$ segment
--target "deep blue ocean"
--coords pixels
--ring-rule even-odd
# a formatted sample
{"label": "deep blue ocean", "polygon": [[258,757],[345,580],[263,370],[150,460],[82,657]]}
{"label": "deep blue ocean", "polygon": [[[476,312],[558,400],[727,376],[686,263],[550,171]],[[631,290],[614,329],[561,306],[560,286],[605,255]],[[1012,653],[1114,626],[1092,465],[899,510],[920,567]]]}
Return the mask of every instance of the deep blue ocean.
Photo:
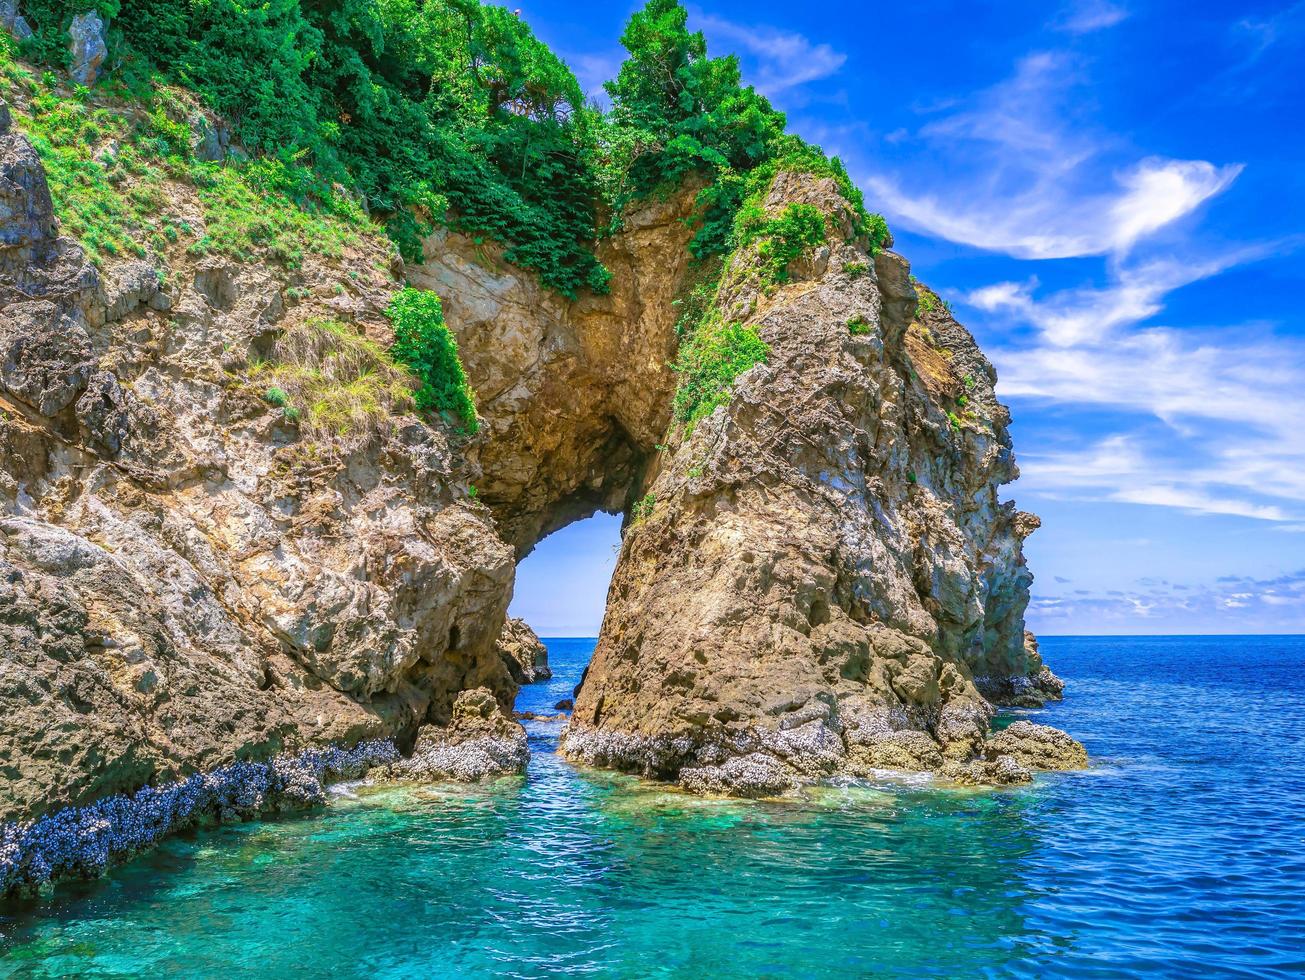
{"label": "deep blue ocean", "polygon": [[[941,790],[919,780],[817,789],[792,802],[704,801],[616,775],[577,771],[554,755],[560,724],[528,722],[534,756],[527,776],[485,788],[351,789],[314,816],[227,827],[177,838],[94,883],[66,885],[38,904],[0,908],[0,977],[330,977],[419,978],[465,975],[633,977],[1264,977],[1305,976],[1305,637],[1046,638],[1043,654],[1069,684],[1065,703],[1025,714],[1066,729],[1086,743],[1095,764],[1088,773],[1041,775],[1033,786],[1009,790]],[[593,647],[593,640],[550,640],[553,682],[523,689],[518,708],[547,711],[570,692]]]}

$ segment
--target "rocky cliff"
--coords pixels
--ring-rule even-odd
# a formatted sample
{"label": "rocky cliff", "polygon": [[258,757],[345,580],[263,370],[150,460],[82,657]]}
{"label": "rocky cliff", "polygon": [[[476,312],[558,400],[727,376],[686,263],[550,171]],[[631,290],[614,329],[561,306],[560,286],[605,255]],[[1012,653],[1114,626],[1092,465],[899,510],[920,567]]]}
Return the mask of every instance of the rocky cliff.
{"label": "rocky cliff", "polygon": [[[448,723],[459,691],[486,686],[509,708],[516,688],[495,646],[511,593],[514,563],[486,508],[468,497],[462,450],[451,433],[413,416],[403,384],[391,385],[382,411],[339,435],[268,402],[285,364],[308,374],[336,371],[341,386],[381,371],[390,326],[381,313],[396,287],[388,243],[361,235],[338,260],[311,255],[293,272],[277,262],[175,255],[165,283],[155,267],[137,260],[92,266],[77,243],[59,235],[41,162],[4,109],[0,137],[0,651],[0,821],[25,818],[246,758],[261,758],[304,747],[389,735],[409,744],[421,723]],[[169,209],[200,223],[195,187],[176,181],[167,185]]]}
{"label": "rocky cliff", "polygon": [[[674,419],[678,305],[699,270],[688,259],[694,188],[640,205],[598,251],[613,276],[611,294],[565,301],[504,261],[498,248],[447,232],[426,240],[424,261],[405,270],[379,235],[357,234],[338,255],[305,254],[302,263],[173,252],[167,268],[115,257],[96,265],[58,228],[40,159],[5,113],[0,140],[0,773],[0,824],[244,761],[382,737],[418,753],[392,771],[407,778],[491,774],[520,767],[525,742],[504,716],[535,652],[520,630],[501,636],[517,558],[552,530],[600,509],[630,514],[603,632],[565,740],[571,758],[723,792],[772,793],[805,779],[884,768],[944,770],[962,781],[1015,782],[1031,767],[1077,759],[1073,742],[1044,729],[989,739],[990,698],[1036,702],[1059,691],[1022,628],[1029,583],[1020,544],[1038,521],[997,498],[1016,471],[992,368],[935,296],[913,285],[904,260],[864,238],[833,180],[782,172],[768,190],[767,212],[807,203],[827,217],[828,240],[788,264],[781,284],[763,282],[757,246],[732,257],[713,302],[723,318],[753,327],[769,351],[696,426]],[[403,280],[440,292],[478,398],[482,429],[474,438],[414,411],[409,378],[384,356],[394,336],[382,312]],[[285,396],[325,380],[331,392],[368,393],[304,415]],[[169,180],[164,200],[175,220],[203,225],[194,185]]]}
{"label": "rocky cliff", "polygon": [[970,782],[1027,779],[987,739],[992,708],[979,688],[1059,691],[1027,646],[1022,622],[1031,584],[1020,546],[1039,521],[998,498],[998,488],[1017,476],[1004,408],[994,398],[995,371],[935,295],[915,288],[901,256],[873,249],[853,232],[854,214],[833,180],[781,173],[770,188],[765,211],[775,216],[794,203],[818,207],[831,231],[825,244],[790,265],[781,284],[764,282],[761,247],[745,248],[733,257],[714,302],[723,320],[753,326],[770,354],[736,381],[727,402],[693,428],[676,427],[649,472],[643,506],[626,534],[597,651],[580,692],[564,744],[572,759],[680,781],[693,788],[751,793],[777,792],[802,779],[883,769],[945,770]]}

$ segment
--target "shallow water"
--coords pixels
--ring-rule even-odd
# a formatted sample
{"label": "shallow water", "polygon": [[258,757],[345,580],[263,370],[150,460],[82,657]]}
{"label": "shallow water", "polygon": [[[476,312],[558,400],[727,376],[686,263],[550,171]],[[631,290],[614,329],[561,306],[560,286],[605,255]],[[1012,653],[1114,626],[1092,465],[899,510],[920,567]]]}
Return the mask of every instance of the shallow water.
{"label": "shallow water", "polygon": [[[96,883],[63,886],[42,905],[0,909],[0,977],[428,977],[474,974],[513,976],[1100,976],[1302,976],[1305,967],[1305,637],[1212,638],[1046,638],[1043,653],[1070,684],[1067,702],[1031,715],[1082,737],[1097,764],[1089,773],[1042,776],[1033,787],[1004,791],[942,791],[914,782],[822,789],[792,803],[703,801],[617,776],[576,771],[553,754],[560,724],[529,723],[534,756],[528,776],[486,788],[354,789],[317,816],[229,827],[176,839]],[[518,707],[545,712],[571,692],[593,641],[548,641],[556,680],[523,690]]]}

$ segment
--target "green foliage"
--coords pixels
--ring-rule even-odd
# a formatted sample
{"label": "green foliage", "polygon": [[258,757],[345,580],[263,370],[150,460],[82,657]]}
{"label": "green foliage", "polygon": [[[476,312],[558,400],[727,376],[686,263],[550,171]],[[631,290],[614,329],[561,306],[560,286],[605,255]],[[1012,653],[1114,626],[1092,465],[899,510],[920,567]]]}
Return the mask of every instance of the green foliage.
{"label": "green foliage", "polygon": [[675,326],[676,336],[682,339],[691,334],[712,308],[719,287],[722,269],[720,262],[708,260],[700,264],[697,280],[672,304],[679,310]]}
{"label": "green foliage", "polygon": [[281,387],[273,386],[268,389],[265,394],[265,400],[270,404],[277,407],[284,407],[290,404],[290,398],[286,391]]}
{"label": "green foliage", "polygon": [[[502,244],[506,260],[538,273],[542,282],[567,296],[608,289],[609,275],[592,253],[599,207],[612,214],[614,227],[632,200],[676,189],[692,176],[705,177],[691,249],[696,257],[721,256],[737,246],[735,217],[748,202],[758,202],[777,173],[791,169],[833,178],[855,213],[855,231],[878,249],[889,239],[882,217],[869,214],[840,162],[785,131],[786,118],[740,78],[737,58],[708,56],[704,37],[687,29],[687,13],[677,0],[651,0],[633,15],[621,39],[630,55],[608,88],[614,106],[606,117],[588,104],[572,72],[510,10],[467,0],[97,0],[110,22],[110,84],[126,95],[151,99],[157,78],[185,86],[230,122],[240,142],[257,158],[240,184],[258,193],[273,185],[307,218],[282,213],[237,220],[247,201],[216,172],[188,160],[189,124],[184,114],[149,108],[152,148],[135,147],[142,156],[192,164],[217,220],[196,249],[240,256],[264,249],[293,265],[320,240],[328,255],[340,247],[339,229],[314,222],[331,218],[356,224],[359,209],[378,218],[408,260],[420,259],[423,237],[442,224]],[[47,65],[65,65],[67,24],[89,0],[27,0],[23,8],[38,34],[23,50]],[[101,238],[106,254],[134,250],[107,214]]]}
{"label": "green foliage", "polygon": [[716,313],[707,316],[687,341],[682,344],[674,368],[680,378],[674,402],[674,416],[691,431],[698,421],[712,413],[717,406],[727,403],[735,379],[746,370],[767,359],[770,348],[759,336],[754,326],[725,322]]}
{"label": "green foliage", "polygon": [[[97,104],[86,89],[64,89],[50,72],[39,79],[0,50],[0,87],[12,102],[15,89],[29,96],[27,112],[14,112],[43,161],[62,231],[81,242],[94,263],[121,256],[151,257],[162,265],[174,246],[248,259],[256,253],[296,266],[309,251],[338,256],[370,223],[360,206],[302,165],[266,158],[223,165],[192,161],[189,126],[173,119],[187,110],[172,91],[150,84],[136,93],[134,107],[119,111]],[[192,227],[189,209],[175,207],[173,180],[196,184],[202,208],[203,227]]]}
{"label": "green foliage", "polygon": [[[130,0],[99,0],[111,21],[109,61],[115,82],[132,91],[155,73],[191,89],[233,124],[241,142],[258,156],[312,169],[326,186],[338,181],[368,203],[409,259],[420,258],[421,238],[441,222],[502,241],[509,261],[537,271],[545,283],[570,296],[583,287],[605,290],[608,275],[591,253],[595,222],[598,114],[587,106],[572,72],[509,11],[470,0]],[[31,58],[60,67],[67,63],[67,23],[88,5],[84,0],[30,0],[23,5],[38,34],[24,49]]]}
{"label": "green foliage", "polygon": [[975,378],[971,375],[967,374],[963,379],[963,383],[966,388],[972,391],[976,384]]}
{"label": "green foliage", "polygon": [[962,420],[952,411],[947,411],[947,418],[950,424],[955,431],[960,432],[962,429]]}
{"label": "green foliage", "polygon": [[459,357],[456,340],[445,323],[439,298],[435,293],[409,287],[402,290],[395,295],[386,312],[394,327],[395,341],[390,353],[399,362],[410,368],[422,384],[416,395],[417,408],[435,412],[461,424],[467,431],[474,432],[478,428],[474,399]]}
{"label": "green foliage", "polygon": [[651,516],[656,505],[656,497],[654,493],[650,492],[631,505],[630,514],[632,524],[640,524]]}
{"label": "green foliage", "polygon": [[309,250],[328,257],[340,257],[347,246],[358,241],[357,229],[367,222],[361,211],[341,196],[329,194],[315,199],[323,203],[309,210],[296,206],[287,190],[297,175],[290,165],[275,159],[259,159],[237,166],[198,162],[191,167],[189,175],[198,189],[205,214],[205,233],[188,248],[192,254],[222,254],[247,262],[256,254],[265,254],[290,268],[298,268]]}
{"label": "green foliage", "polygon": [[703,34],[688,32],[686,9],[676,0],[651,0],[633,15],[621,39],[629,54],[616,79],[605,86],[613,104],[603,142],[606,154],[599,171],[617,226],[627,205],[638,197],[675,190],[690,173],[707,177],[707,185],[698,196],[699,224],[690,249],[696,257],[723,254],[736,246],[735,217],[749,200],[759,205],[766,189],[780,171],[808,172],[833,178],[858,217],[856,232],[868,234],[875,249],[889,239],[883,218],[866,214],[862,198],[840,162],[785,131],[786,118],[750,86],[743,86],[736,57],[709,58]]}
{"label": "green foliage", "polygon": [[850,334],[857,336],[870,334],[873,328],[864,316],[858,315],[848,319],[847,324]]}
{"label": "green foliage", "polygon": [[790,203],[777,218],[768,218],[758,203],[750,203],[739,212],[735,226],[735,237],[740,248],[759,242],[757,252],[762,280],[765,285],[782,284],[788,282],[788,265],[810,249],[824,243],[827,233],[827,225],[823,213],[812,204]]}
{"label": "green foliage", "polygon": [[853,279],[858,279],[865,275],[868,271],[869,266],[865,263],[855,262],[848,262],[843,265],[843,272]]}

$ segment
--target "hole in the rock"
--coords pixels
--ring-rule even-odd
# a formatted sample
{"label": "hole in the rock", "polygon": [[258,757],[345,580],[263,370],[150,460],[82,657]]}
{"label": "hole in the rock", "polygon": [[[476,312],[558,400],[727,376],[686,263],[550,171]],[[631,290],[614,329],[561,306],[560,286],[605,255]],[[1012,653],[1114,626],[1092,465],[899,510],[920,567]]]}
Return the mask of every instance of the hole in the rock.
{"label": "hole in the rock", "polygon": [[573,700],[594,648],[603,617],[608,589],[619,553],[621,516],[601,513],[570,524],[544,538],[518,566],[514,596],[509,615],[524,619],[547,646],[551,679],[522,686],[516,701],[516,709],[546,716],[571,710],[568,702]]}
{"label": "hole in the rock", "polygon": [[460,628],[456,625],[450,627],[447,645],[448,652],[455,652],[459,649],[461,637],[460,634]]}

